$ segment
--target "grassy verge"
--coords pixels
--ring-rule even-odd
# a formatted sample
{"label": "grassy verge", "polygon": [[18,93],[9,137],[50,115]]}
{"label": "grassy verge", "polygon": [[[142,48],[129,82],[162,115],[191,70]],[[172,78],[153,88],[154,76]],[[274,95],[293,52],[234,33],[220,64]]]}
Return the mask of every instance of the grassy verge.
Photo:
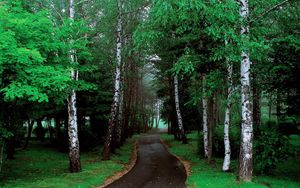
{"label": "grassy verge", "polygon": [[30,145],[28,150],[17,152],[15,160],[5,162],[1,176],[0,187],[23,188],[41,187],[46,188],[70,188],[74,187],[78,188],[93,187],[101,185],[106,179],[124,168],[125,164],[129,162],[135,138],[133,138],[128,140],[124,146],[116,152],[117,154],[112,156],[111,160],[107,161],[101,161],[100,155],[102,150],[99,148],[87,153],[81,153],[82,172],[78,173],[74,173],[72,174],[68,172],[68,158],[67,154],[58,152],[50,148],[43,147],[37,143],[33,143]]}
{"label": "grassy verge", "polygon": [[[180,142],[174,140],[172,135],[162,134],[161,137],[168,145],[170,145],[169,151],[174,154],[185,160],[189,161],[191,164],[191,174],[188,178],[186,184],[187,182],[188,187],[197,188],[197,187],[206,188],[223,188],[228,187],[232,188],[236,187],[255,188],[263,187],[286,188],[296,188],[300,187],[300,182],[293,181],[291,180],[295,178],[290,178],[290,176],[297,176],[297,170],[299,173],[299,164],[297,164],[299,161],[288,160],[278,166],[282,169],[275,170],[277,171],[276,176],[272,177],[266,176],[260,176],[254,177],[253,182],[249,183],[243,182],[238,183],[236,180],[236,174],[232,172],[233,173],[225,173],[221,171],[222,167],[222,159],[215,159],[215,163],[212,165],[207,164],[205,160],[199,158],[197,152],[197,133],[193,133],[188,135],[189,140],[189,144],[184,145]],[[237,161],[233,161],[232,165],[233,169],[237,169]],[[293,173],[287,176],[288,172]]]}

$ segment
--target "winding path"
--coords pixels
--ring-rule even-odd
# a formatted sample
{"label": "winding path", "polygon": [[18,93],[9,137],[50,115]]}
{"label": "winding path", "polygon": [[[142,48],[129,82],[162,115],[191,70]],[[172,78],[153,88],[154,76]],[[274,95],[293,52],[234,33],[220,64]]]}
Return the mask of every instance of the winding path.
{"label": "winding path", "polygon": [[139,140],[138,145],[138,150],[137,161],[135,165],[132,170],[122,177],[116,181],[105,187],[108,188],[185,188],[186,173],[184,167],[178,159],[170,154],[165,148],[161,142],[158,134],[152,134],[144,136]]}

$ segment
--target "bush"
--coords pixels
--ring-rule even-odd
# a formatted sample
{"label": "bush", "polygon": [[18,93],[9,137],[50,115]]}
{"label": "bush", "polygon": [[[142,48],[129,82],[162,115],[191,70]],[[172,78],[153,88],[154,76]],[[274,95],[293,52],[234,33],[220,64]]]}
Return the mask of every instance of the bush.
{"label": "bush", "polygon": [[254,141],[254,166],[256,173],[263,174],[268,174],[270,173],[272,169],[274,169],[279,162],[284,160],[287,159],[289,151],[289,144],[288,137],[285,136],[278,132],[277,128],[275,128],[279,126],[274,125],[274,128],[270,127],[269,123],[267,125],[261,128],[259,134],[255,140]]}
{"label": "bush", "polygon": [[294,117],[286,117],[280,120],[279,125],[279,129],[282,134],[287,135],[296,134],[300,134],[300,132],[299,128],[300,122],[299,117],[298,117],[292,116]]}

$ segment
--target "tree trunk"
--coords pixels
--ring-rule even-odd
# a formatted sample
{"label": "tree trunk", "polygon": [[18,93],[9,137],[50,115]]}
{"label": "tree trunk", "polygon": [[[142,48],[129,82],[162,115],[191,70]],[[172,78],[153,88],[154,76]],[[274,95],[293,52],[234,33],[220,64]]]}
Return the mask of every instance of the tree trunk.
{"label": "tree trunk", "polygon": [[253,106],[253,121],[254,129],[254,133],[258,133],[259,126],[261,122],[261,117],[260,100],[261,96],[260,91],[258,87],[256,77],[253,75]]}
{"label": "tree trunk", "polygon": [[122,75],[121,73],[120,80],[120,94],[119,99],[120,97],[118,108],[117,122],[116,133],[116,147],[119,148],[122,144],[122,137],[124,125],[123,122],[123,115],[124,99],[123,83],[122,80]]}
{"label": "tree trunk", "polygon": [[208,150],[208,154],[207,159],[208,163],[211,163],[212,158],[213,142],[213,129],[215,121],[215,110],[214,105],[214,97],[210,97],[210,99],[208,101]]}
{"label": "tree trunk", "polygon": [[31,140],[31,135],[34,123],[34,120],[28,120],[28,128],[27,137],[25,143],[23,147],[23,149],[27,149],[29,142],[30,138]]}
{"label": "tree trunk", "polygon": [[182,120],[182,118],[180,110],[179,97],[178,84],[178,80],[177,76],[174,76],[174,81],[175,97],[175,104],[177,116],[178,129],[179,129],[180,138],[185,145],[187,143],[187,139],[185,134],[183,125]]}
{"label": "tree trunk", "polygon": [[60,131],[61,127],[60,118],[58,115],[56,118],[55,116],[55,124],[56,136],[56,140],[59,141],[60,137]]}
{"label": "tree trunk", "polygon": [[14,159],[15,147],[15,138],[13,137],[10,138],[6,140],[7,152],[6,150],[7,154],[7,159],[11,159],[10,160]]}
{"label": "tree trunk", "polygon": [[[252,110],[252,103],[250,93],[250,59],[248,51],[243,51],[241,57],[242,55],[241,68],[241,85],[242,115],[241,136],[240,155],[239,174],[239,178],[245,181],[252,181],[253,161],[253,151],[252,147],[253,133]],[[243,18],[245,22],[248,22],[249,12],[248,4],[248,0],[240,0],[240,16]],[[244,40],[248,40],[249,36],[249,25],[244,23],[241,29],[241,34]]]}
{"label": "tree trunk", "polygon": [[277,91],[276,98],[276,114],[277,122],[281,121],[280,120],[281,114],[281,95],[279,91]]}
{"label": "tree trunk", "polygon": [[228,87],[227,92],[227,100],[225,112],[224,127],[224,142],[225,154],[223,163],[223,167],[222,168],[224,172],[229,171],[230,167],[231,159],[231,153],[230,142],[229,133],[230,119],[230,115],[232,103],[231,98],[232,98],[233,90],[233,84],[232,79],[233,69],[233,65],[232,63],[227,61],[227,73],[228,71],[227,83]]}
{"label": "tree trunk", "polygon": [[202,85],[203,89],[202,94],[202,100],[203,116],[203,134],[204,150],[204,155],[207,159],[208,155],[208,118],[207,99],[205,87],[206,87],[206,82],[205,75],[203,75],[202,79],[203,83]]}
{"label": "tree trunk", "polygon": [[2,170],[3,160],[3,156],[5,144],[5,141],[2,139],[0,139],[1,148],[0,149],[0,174]]}
{"label": "tree trunk", "polygon": [[156,112],[157,113],[156,118],[156,128],[159,128],[160,116],[160,103],[161,102],[157,101],[157,105]]}
{"label": "tree trunk", "polygon": [[116,45],[117,51],[117,60],[115,78],[115,84],[113,102],[111,109],[110,119],[109,120],[107,133],[105,139],[104,146],[102,154],[102,159],[107,161],[110,157],[110,150],[111,152],[113,134],[117,118],[117,112],[119,107],[120,97],[121,67],[121,52],[122,42],[121,38],[122,26],[122,22],[121,11],[120,7],[121,7],[120,1],[118,1],[118,9],[119,13],[118,14],[117,35],[117,47]]}
{"label": "tree trunk", "polygon": [[[70,172],[78,172],[81,170],[80,155],[79,144],[78,133],[77,116],[76,97],[76,93],[74,89],[71,92],[70,96],[68,98],[68,127],[69,147],[69,154]],[[75,7],[74,0],[70,0],[70,7],[69,11],[71,20],[74,21],[75,11]],[[75,50],[71,49],[70,52],[70,60],[72,64],[75,62]],[[76,80],[78,75],[78,72],[71,69],[71,76],[72,80]],[[70,43],[72,44],[73,42],[71,39]]]}
{"label": "tree trunk", "polygon": [[44,119],[41,118],[37,119],[37,122],[36,135],[39,141],[43,142],[45,137],[45,131],[43,127],[42,122],[42,120]]}

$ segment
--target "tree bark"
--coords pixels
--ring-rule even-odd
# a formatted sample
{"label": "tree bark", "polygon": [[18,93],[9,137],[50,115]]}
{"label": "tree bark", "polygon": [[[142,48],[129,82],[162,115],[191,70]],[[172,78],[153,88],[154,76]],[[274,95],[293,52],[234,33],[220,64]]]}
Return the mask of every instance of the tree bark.
{"label": "tree bark", "polygon": [[214,97],[210,97],[210,99],[208,101],[208,150],[208,154],[207,159],[208,163],[211,163],[212,157],[213,141],[213,129],[215,121],[215,104]]}
{"label": "tree bark", "polygon": [[156,110],[156,128],[159,128],[160,116],[160,103],[158,99],[156,106],[157,107]]}
{"label": "tree bark", "polygon": [[228,88],[227,89],[227,100],[225,112],[224,127],[224,142],[225,154],[223,163],[223,167],[222,168],[224,172],[229,171],[230,167],[231,159],[231,151],[229,133],[230,119],[230,115],[232,103],[231,98],[232,98],[233,90],[233,84],[232,80],[233,68],[233,64],[227,60],[227,70],[228,74],[227,81]]}
{"label": "tree bark", "polygon": [[[247,50],[243,50],[241,56],[242,56],[241,67],[241,89],[242,115],[241,136],[240,155],[239,174],[239,178],[245,181],[252,181],[253,161],[253,151],[252,147],[253,143],[252,144],[253,136],[253,130],[252,103],[250,93],[250,60],[249,53]],[[242,26],[241,30],[242,40],[248,40],[249,36],[249,27],[248,23],[249,15],[249,9],[248,0],[240,0],[240,15],[244,22],[245,22]]]}
{"label": "tree bark", "polygon": [[26,139],[25,143],[23,147],[23,149],[27,149],[29,142],[29,141],[31,138],[32,131],[34,123],[34,120],[28,120],[28,130]]}
{"label": "tree bark", "polygon": [[109,120],[107,133],[105,139],[104,146],[102,154],[102,159],[107,161],[110,157],[110,152],[112,148],[113,135],[114,129],[116,125],[117,115],[120,101],[120,97],[121,77],[121,54],[122,42],[121,38],[122,26],[121,8],[121,4],[119,0],[118,2],[118,9],[119,13],[118,13],[117,34],[117,42],[116,40],[117,46],[116,44],[117,52],[117,60],[116,67],[115,80],[115,84],[113,102],[111,109],[110,119]]}
{"label": "tree bark", "polygon": [[177,76],[174,76],[174,81],[175,97],[175,104],[177,116],[178,129],[179,129],[180,138],[185,145],[187,143],[187,139],[185,134],[183,125],[182,120],[181,112],[180,110],[179,97],[178,84],[178,80]]}
{"label": "tree bark", "polygon": [[[78,172],[81,170],[80,155],[79,145],[78,132],[77,116],[76,97],[76,93],[74,88],[68,98],[68,127],[69,147],[69,162],[70,166],[69,168],[70,172]],[[69,12],[71,21],[74,21],[75,13],[75,7],[74,0],[69,0],[70,5]],[[75,50],[71,48],[70,53],[70,60],[73,65],[75,61]],[[71,76],[72,80],[77,80],[78,72],[72,69],[71,70]],[[72,46],[73,41],[71,40],[70,42]]]}
{"label": "tree bark", "polygon": [[202,119],[203,123],[203,134],[204,150],[204,155],[207,159],[208,155],[208,117],[207,100],[205,86],[206,88],[206,82],[205,75],[203,75],[202,78],[202,83],[203,81],[202,88],[203,86],[202,93],[202,101],[203,115]]}

